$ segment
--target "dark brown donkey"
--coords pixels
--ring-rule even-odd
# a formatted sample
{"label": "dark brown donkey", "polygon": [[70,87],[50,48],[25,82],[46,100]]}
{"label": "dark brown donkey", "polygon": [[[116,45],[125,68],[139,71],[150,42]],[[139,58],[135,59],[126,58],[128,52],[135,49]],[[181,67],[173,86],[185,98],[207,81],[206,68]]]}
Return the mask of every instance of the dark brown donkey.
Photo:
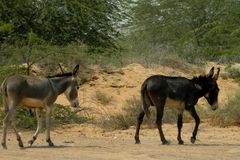
{"label": "dark brown donkey", "polygon": [[2,95],[3,99],[3,103],[6,113],[7,113],[3,121],[3,133],[2,144],[3,148],[7,149],[6,143],[7,129],[10,124],[12,126],[16,134],[18,142],[20,147],[23,147],[23,144],[20,135],[17,130],[15,125],[16,109],[20,106],[25,106],[31,108],[35,108],[38,122],[38,126],[36,131],[33,137],[29,142],[31,146],[37,138],[37,136],[42,127],[42,110],[45,109],[46,111],[46,140],[50,146],[54,146],[54,145],[50,138],[50,126],[52,105],[60,94],[64,93],[69,101],[73,107],[79,107],[78,94],[78,86],[75,77],[79,69],[79,65],[77,65],[71,73],[67,73],[61,74],[54,76],[41,78],[37,77],[33,77],[21,75],[16,75],[6,78],[3,82],[1,86]]}
{"label": "dark brown donkey", "polygon": [[142,108],[138,116],[137,121],[137,125],[136,129],[135,140],[136,144],[139,144],[140,142],[139,136],[140,126],[146,113],[147,117],[150,114],[148,109],[150,105],[156,107],[157,115],[156,122],[159,132],[161,140],[163,144],[170,144],[165,138],[162,129],[162,120],[164,109],[164,107],[173,107],[178,109],[178,120],[177,124],[178,128],[178,135],[177,137],[179,145],[184,143],[181,137],[182,120],[183,116],[183,111],[185,110],[189,111],[192,116],[195,120],[195,127],[191,139],[192,144],[195,142],[199,124],[200,124],[200,119],[195,110],[195,106],[199,98],[204,96],[208,102],[211,106],[212,110],[216,110],[218,107],[218,95],[219,89],[217,84],[217,80],[219,75],[220,70],[219,67],[216,74],[214,76],[214,68],[213,66],[208,75],[196,77],[189,79],[182,77],[169,77],[161,75],[155,75],[148,78],[143,83],[141,88],[141,92]]}

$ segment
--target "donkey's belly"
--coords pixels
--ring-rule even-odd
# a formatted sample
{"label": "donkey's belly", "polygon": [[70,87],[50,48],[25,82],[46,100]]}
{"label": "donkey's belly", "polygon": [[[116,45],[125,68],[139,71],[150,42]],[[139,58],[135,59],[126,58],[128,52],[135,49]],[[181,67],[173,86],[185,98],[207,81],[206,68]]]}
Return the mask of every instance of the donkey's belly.
{"label": "donkey's belly", "polygon": [[28,107],[43,107],[44,105],[43,101],[38,99],[30,98],[23,98],[21,102],[22,105]]}
{"label": "donkey's belly", "polygon": [[165,107],[171,108],[175,108],[180,110],[184,110],[185,106],[184,102],[179,100],[175,100],[170,98],[167,98],[165,103]]}

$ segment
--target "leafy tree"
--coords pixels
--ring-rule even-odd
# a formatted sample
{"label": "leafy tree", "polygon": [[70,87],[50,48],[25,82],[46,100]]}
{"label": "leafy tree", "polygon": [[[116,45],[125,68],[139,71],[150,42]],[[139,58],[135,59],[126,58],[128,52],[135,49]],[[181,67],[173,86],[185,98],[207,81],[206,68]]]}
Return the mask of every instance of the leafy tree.
{"label": "leafy tree", "polygon": [[206,56],[214,58],[223,55],[234,55],[239,56],[239,47],[238,43],[240,39],[239,33],[240,25],[239,26],[240,18],[240,1],[231,1],[227,0],[217,1],[195,0],[185,0],[181,1],[171,0],[140,0],[138,1],[133,1],[137,4],[133,8],[134,21],[132,25],[134,29],[131,35],[137,45],[137,46],[144,47],[148,50],[155,46],[180,53],[184,53],[185,56],[193,55],[194,56]]}
{"label": "leafy tree", "polygon": [[86,0],[50,0],[52,1],[46,0],[2,0],[0,3],[0,45],[1,49],[0,53],[2,58],[0,63],[5,63],[11,57],[15,58],[15,63],[27,63],[28,73],[33,64],[51,55],[58,54],[49,47],[56,48],[53,46],[65,46],[74,43],[78,45],[87,45],[90,51],[98,49],[97,51],[102,51],[108,48],[115,49],[117,48],[116,39],[119,35],[118,22],[120,22],[122,17],[126,16],[122,10],[125,6],[124,0],[96,0],[92,1]]}
{"label": "leafy tree", "polygon": [[85,0],[73,0],[69,1],[65,0],[21,0],[23,1],[15,0],[10,1],[6,0],[2,0],[0,3],[0,33],[2,36],[0,43],[6,42],[12,44],[16,44],[16,41],[23,45],[22,43],[27,44],[27,35],[31,32],[35,33],[39,37],[49,43],[55,45],[64,45],[72,42],[76,42],[80,41],[90,46],[97,47],[113,47],[115,37],[117,37],[119,33],[114,27],[114,23],[119,20],[119,16],[123,16],[118,12],[122,0],[97,0],[93,1]]}

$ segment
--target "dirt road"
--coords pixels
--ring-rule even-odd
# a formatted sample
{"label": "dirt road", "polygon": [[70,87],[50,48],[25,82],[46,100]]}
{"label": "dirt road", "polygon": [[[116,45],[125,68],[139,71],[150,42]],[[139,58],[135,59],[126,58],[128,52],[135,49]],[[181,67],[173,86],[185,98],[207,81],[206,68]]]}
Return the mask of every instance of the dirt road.
{"label": "dirt road", "polygon": [[[8,136],[8,150],[0,149],[0,160],[17,160],[21,159],[28,160],[32,159],[41,160],[51,159],[52,160],[68,160],[66,159],[76,160],[80,159],[85,160],[99,160],[103,159],[114,160],[134,160],[138,159],[151,160],[155,159],[164,160],[181,160],[185,159],[204,160],[216,160],[214,159],[222,160],[239,159],[240,155],[240,127],[235,127],[223,128],[213,127],[206,124],[201,124],[198,137],[196,144],[191,144],[189,140],[194,123],[186,123],[183,128],[183,140],[185,140],[185,145],[178,145],[176,140],[177,130],[176,125],[165,124],[163,127],[167,139],[170,140],[171,144],[166,146],[161,145],[159,139],[157,129],[142,129],[141,136],[142,144],[138,145],[135,145],[133,140],[134,130],[134,126],[132,129],[121,131],[108,132],[91,125],[77,125],[65,126],[61,128],[55,128],[52,132],[52,138],[56,146],[52,148],[47,147],[43,133],[40,134],[38,139],[34,145],[30,148],[26,146],[23,150],[18,148],[15,136],[12,131]],[[22,137],[25,145],[27,144],[27,140],[31,137],[33,131],[22,132]]]}

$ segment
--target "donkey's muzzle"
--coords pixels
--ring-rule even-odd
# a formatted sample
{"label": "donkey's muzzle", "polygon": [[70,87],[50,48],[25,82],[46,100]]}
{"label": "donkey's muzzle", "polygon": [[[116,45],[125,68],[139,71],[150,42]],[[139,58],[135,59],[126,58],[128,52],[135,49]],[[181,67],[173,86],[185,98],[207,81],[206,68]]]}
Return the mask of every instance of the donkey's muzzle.
{"label": "donkey's muzzle", "polygon": [[211,104],[211,108],[213,111],[217,109],[218,107],[218,103],[217,102],[215,103],[212,105]]}
{"label": "donkey's muzzle", "polygon": [[71,105],[73,108],[77,108],[80,107],[79,102],[77,99],[73,101],[72,101]]}

